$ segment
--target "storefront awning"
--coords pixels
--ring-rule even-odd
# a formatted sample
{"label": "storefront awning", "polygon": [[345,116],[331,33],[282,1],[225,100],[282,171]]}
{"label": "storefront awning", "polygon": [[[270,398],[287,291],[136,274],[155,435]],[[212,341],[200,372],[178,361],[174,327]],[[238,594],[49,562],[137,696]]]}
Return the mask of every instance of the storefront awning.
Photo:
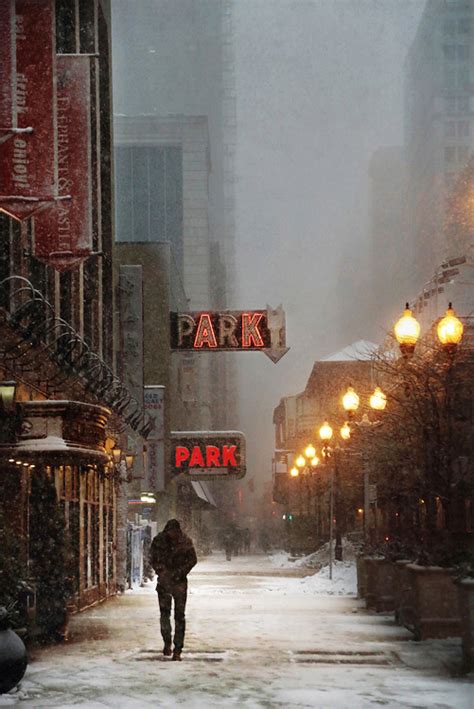
{"label": "storefront awning", "polygon": [[191,485],[196,495],[203,501],[213,507],[218,507],[209,488],[207,484],[203,481],[191,481]]}

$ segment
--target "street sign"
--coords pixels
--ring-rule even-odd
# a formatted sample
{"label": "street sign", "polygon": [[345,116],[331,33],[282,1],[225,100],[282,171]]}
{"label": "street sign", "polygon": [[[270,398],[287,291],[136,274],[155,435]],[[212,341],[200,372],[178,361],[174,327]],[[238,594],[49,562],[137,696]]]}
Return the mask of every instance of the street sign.
{"label": "street sign", "polygon": [[212,432],[193,431],[189,432],[171,432],[171,459],[170,463],[172,474],[177,475],[183,473],[194,479],[209,480],[220,478],[243,478],[246,472],[245,438],[243,433],[235,431]]}
{"label": "street sign", "polygon": [[172,350],[181,351],[262,351],[276,364],[290,348],[286,347],[285,315],[281,304],[276,310],[267,305],[266,309],[247,311],[197,311],[181,313],[174,312],[170,313],[170,341]]}

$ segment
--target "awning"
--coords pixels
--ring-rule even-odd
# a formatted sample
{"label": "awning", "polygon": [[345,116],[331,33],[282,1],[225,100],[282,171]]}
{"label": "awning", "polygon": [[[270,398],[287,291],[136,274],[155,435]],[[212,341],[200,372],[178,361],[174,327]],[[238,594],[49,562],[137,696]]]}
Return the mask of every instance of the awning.
{"label": "awning", "polygon": [[191,481],[191,485],[194,491],[199,498],[206,503],[214,507],[218,507],[209,488],[205,481]]}

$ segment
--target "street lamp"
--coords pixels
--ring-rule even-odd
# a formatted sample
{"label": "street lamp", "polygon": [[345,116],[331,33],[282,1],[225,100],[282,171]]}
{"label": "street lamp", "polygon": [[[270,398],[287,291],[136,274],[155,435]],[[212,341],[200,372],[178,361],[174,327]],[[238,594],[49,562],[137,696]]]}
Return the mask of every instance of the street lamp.
{"label": "street lamp", "polygon": [[119,465],[122,455],[122,451],[120,447],[116,446],[111,451],[113,463],[116,465]]}
{"label": "street lamp", "polygon": [[332,437],[333,433],[333,430],[329,424],[327,420],[325,420],[319,430],[319,435],[322,441],[326,443],[330,441]]}
{"label": "street lamp", "polygon": [[387,397],[378,385],[370,397],[369,403],[371,408],[378,411],[382,411],[385,409],[387,402]]}
{"label": "street lamp", "polygon": [[312,459],[315,457],[316,453],[316,451],[313,445],[310,443],[307,447],[305,451],[305,455],[307,459]]}
{"label": "street lamp", "polygon": [[3,411],[7,412],[11,412],[14,407],[16,388],[17,385],[15,381],[10,380],[0,381],[0,398]]}
{"label": "street lamp", "polygon": [[420,333],[420,326],[417,320],[413,317],[412,312],[409,307],[409,303],[406,303],[405,309],[403,315],[397,322],[394,327],[394,332],[402,354],[405,359],[411,358],[414,352]]}
{"label": "street lamp", "polygon": [[457,345],[461,342],[463,335],[463,323],[457,318],[450,302],[444,317],[439,321],[437,328],[437,333],[439,341],[447,353],[451,355],[456,351]]}
{"label": "street lamp", "polygon": [[340,430],[340,434],[343,440],[349,440],[349,439],[351,435],[351,430],[348,422],[345,422],[343,426],[342,426]]}
{"label": "street lamp", "polygon": [[299,469],[295,466],[291,468],[290,473],[291,477],[298,477],[299,475]]}
{"label": "street lamp", "polygon": [[413,316],[408,303],[406,303],[405,309],[403,315],[397,322],[394,327],[395,336],[399,345],[402,355],[406,359],[412,358],[420,333],[420,326],[417,320]]}
{"label": "street lamp", "polygon": [[300,454],[296,460],[295,462],[297,467],[300,468],[304,468],[306,464],[306,461],[304,457]]}
{"label": "street lamp", "polygon": [[[334,471],[335,465],[331,466],[330,489],[330,508],[329,512],[330,516],[329,537],[329,579],[332,580],[333,554],[334,522]],[[333,430],[326,419],[319,430],[319,435],[323,443],[322,453],[325,461],[326,462],[329,456],[329,442],[332,438],[333,434]]]}
{"label": "street lamp", "polygon": [[359,397],[355,391],[352,386],[349,386],[346,392],[342,398],[343,407],[350,417],[356,412],[359,406]]}
{"label": "street lamp", "polygon": [[319,463],[320,462],[318,457],[316,454],[312,459],[310,465],[311,463],[311,467],[316,467]]}

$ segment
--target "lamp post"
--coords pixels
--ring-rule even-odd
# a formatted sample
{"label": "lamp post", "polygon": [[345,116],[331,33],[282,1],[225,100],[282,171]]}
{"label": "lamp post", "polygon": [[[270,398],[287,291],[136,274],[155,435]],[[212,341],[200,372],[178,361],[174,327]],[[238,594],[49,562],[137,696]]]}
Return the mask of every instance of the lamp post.
{"label": "lamp post", "polygon": [[[332,580],[333,558],[334,514],[334,468],[331,468],[330,487],[330,517],[329,540],[329,579]],[[333,430],[326,419],[319,430],[319,435],[323,443],[322,453],[324,461],[327,462],[330,456],[330,450],[329,443],[333,435]]]}
{"label": "lamp post", "polygon": [[[368,459],[366,451],[363,451],[362,456],[363,461],[364,483],[364,537],[367,542],[369,529],[370,499],[370,485]],[[387,397],[378,385],[369,398],[369,402],[370,408],[376,411],[383,411],[387,403]],[[350,417],[358,407],[359,402],[359,398],[350,386],[342,400],[344,408]],[[365,412],[360,421],[354,423],[360,430],[367,431],[376,428],[381,425],[381,421],[371,422],[367,414]],[[357,397],[357,406],[354,408],[355,397]],[[350,436],[350,427],[349,429],[349,438]]]}
{"label": "lamp post", "polygon": [[[456,315],[450,301],[444,317],[438,322],[437,329],[437,333],[438,339],[444,350],[451,357],[454,355],[462,339],[464,330],[462,322]],[[408,303],[406,303],[406,307],[402,316],[396,323],[394,327],[394,332],[402,354],[405,359],[409,359],[413,355],[420,333],[420,326],[417,320],[413,316]]]}
{"label": "lamp post", "polygon": [[394,327],[394,332],[402,354],[403,358],[407,360],[412,357],[420,334],[420,326],[417,320],[413,317],[412,312],[409,307],[409,303],[407,301],[405,308],[404,313],[396,323]]}
{"label": "lamp post", "polygon": [[439,322],[437,328],[437,336],[444,350],[450,357],[454,356],[458,346],[462,339],[464,330],[462,322],[457,318],[450,302],[444,317]]}
{"label": "lamp post", "polygon": [[[311,442],[304,448],[304,453],[300,453],[295,460],[295,463],[289,471],[289,475],[293,478],[299,478],[298,492],[299,496],[298,504],[299,504],[300,513],[303,514],[303,478],[307,475],[312,478],[315,469],[319,464],[320,461],[315,448]],[[308,482],[306,509],[308,515],[310,515],[311,487]]]}
{"label": "lamp post", "polygon": [[0,382],[0,396],[1,406],[4,412],[8,413],[13,411],[15,404],[15,398],[17,382],[9,380],[5,380]]}

